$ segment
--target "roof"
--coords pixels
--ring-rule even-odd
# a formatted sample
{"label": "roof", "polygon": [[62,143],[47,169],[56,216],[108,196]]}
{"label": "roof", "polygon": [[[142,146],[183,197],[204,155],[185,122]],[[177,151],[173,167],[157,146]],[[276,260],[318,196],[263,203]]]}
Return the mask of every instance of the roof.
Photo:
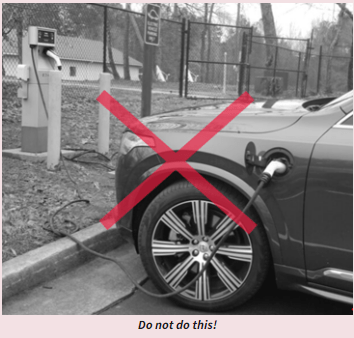
{"label": "roof", "polygon": [[[56,51],[62,59],[67,59],[103,63],[103,42],[77,37],[71,37],[58,35],[57,38]],[[8,42],[4,38],[2,45],[3,54],[11,54],[16,55],[18,54],[17,47],[17,36],[13,30],[8,36]],[[123,65],[123,54],[119,49],[112,48],[113,56],[116,65]],[[142,63],[129,56],[129,65],[134,66],[141,67]],[[107,47],[107,63],[108,61],[108,49]]]}

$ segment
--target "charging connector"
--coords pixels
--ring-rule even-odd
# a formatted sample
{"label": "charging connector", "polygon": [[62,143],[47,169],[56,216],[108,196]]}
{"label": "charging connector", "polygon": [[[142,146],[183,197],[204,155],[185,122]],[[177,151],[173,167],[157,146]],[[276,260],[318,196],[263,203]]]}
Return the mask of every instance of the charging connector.
{"label": "charging connector", "polygon": [[59,56],[55,54],[53,50],[48,49],[48,50],[45,51],[45,54],[49,57],[53,59],[56,63],[58,70],[61,70],[62,68],[61,60],[60,60]]}
{"label": "charging connector", "polygon": [[283,174],[287,172],[287,167],[285,163],[280,159],[275,159],[277,160],[272,160],[267,166],[265,170],[263,172],[259,180],[265,183],[266,184],[270,181],[274,174]]}

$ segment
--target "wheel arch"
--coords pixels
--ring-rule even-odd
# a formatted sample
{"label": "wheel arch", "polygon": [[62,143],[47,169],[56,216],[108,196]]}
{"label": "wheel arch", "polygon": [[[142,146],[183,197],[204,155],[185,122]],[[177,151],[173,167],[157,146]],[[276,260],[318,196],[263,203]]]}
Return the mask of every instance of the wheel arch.
{"label": "wheel arch", "polygon": [[[220,182],[228,185],[236,192],[240,194],[245,198],[249,200],[253,194],[255,190],[245,182],[238,177],[229,172],[217,167],[206,164],[193,162],[188,162],[193,168],[207,179],[211,178]],[[281,264],[283,263],[277,229],[276,228],[273,218],[264,200],[259,195],[253,205],[254,208],[261,220],[267,235],[268,241],[272,256],[273,264]],[[144,212],[149,204],[159,193],[172,184],[181,180],[185,180],[183,176],[179,172],[175,171],[153,191],[134,207],[132,218],[132,228],[134,241],[137,245],[137,237],[139,229],[139,224]],[[155,171],[157,170],[159,166],[157,166],[150,169],[141,176],[139,180],[139,184],[143,181]],[[175,167],[177,171],[179,166],[177,162]]]}

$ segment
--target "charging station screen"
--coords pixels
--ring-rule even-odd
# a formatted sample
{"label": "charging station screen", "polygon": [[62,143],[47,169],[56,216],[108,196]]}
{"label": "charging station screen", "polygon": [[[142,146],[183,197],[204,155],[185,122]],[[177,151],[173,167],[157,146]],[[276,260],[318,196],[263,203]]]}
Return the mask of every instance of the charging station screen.
{"label": "charging station screen", "polygon": [[53,44],[55,43],[54,39],[55,33],[51,31],[38,30],[38,42],[41,43],[48,43]]}

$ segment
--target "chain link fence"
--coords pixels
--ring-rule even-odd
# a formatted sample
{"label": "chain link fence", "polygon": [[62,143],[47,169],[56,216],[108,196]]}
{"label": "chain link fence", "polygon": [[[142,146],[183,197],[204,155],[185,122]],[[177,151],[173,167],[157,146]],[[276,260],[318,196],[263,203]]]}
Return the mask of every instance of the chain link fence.
{"label": "chain link fence", "polygon": [[188,26],[187,49],[187,63],[184,72],[184,81],[188,83],[188,97],[234,98],[237,91],[238,82],[239,78],[238,73],[238,66],[241,62],[239,45],[240,37],[244,31],[250,32],[251,27],[239,27],[227,25],[211,24],[206,24],[202,22],[190,22]]}
{"label": "chain link fence", "polygon": [[[255,96],[271,96],[292,97],[301,95],[301,90],[305,87],[306,70],[307,40],[301,39],[271,38],[260,36],[251,36],[251,50],[248,61],[249,63],[248,86],[251,94]],[[297,49],[292,48],[291,44],[294,39],[297,43]]]}
{"label": "chain link fence", "polygon": [[[22,45],[27,35],[28,26],[39,26],[57,29],[57,38],[56,51],[62,60],[63,100],[74,98],[85,100],[95,100],[99,94],[99,74],[105,71],[113,74],[112,89],[112,95],[117,98],[121,92],[141,93],[141,80],[143,72],[144,37],[144,26],[145,14],[123,9],[119,3],[117,7],[98,4],[42,4],[38,3],[24,4],[4,3],[2,17],[2,64],[3,86],[19,86],[16,76],[17,65],[22,63]],[[170,94],[174,93],[178,95],[180,71],[182,22],[161,19],[161,44],[155,50],[153,76],[153,91]]]}
{"label": "chain link fence", "polygon": [[[183,87],[186,97],[235,98],[241,90],[248,90],[253,96],[302,96],[315,93],[324,94],[346,90],[348,68],[352,68],[352,52],[344,50],[331,57],[325,49],[320,56],[318,49],[310,50],[306,39],[288,39],[280,38],[272,39],[254,35],[252,27],[239,27],[199,22],[188,22],[185,52],[182,56],[184,30],[182,21],[161,19],[161,45],[155,49],[153,73],[153,93],[177,94]],[[112,95],[118,98],[121,92],[141,92],[141,80],[143,72],[144,28],[144,14],[123,9],[120,4],[111,5],[72,3],[74,4],[38,3],[21,4],[4,3],[2,14],[2,62],[3,86],[17,86],[16,69],[22,58],[22,39],[26,36],[28,26],[32,25],[58,29],[57,49],[63,64],[63,96],[64,100],[68,97],[95,100],[99,93],[98,75],[105,70],[115,76],[112,85]],[[243,33],[248,37],[242,50]]]}
{"label": "chain link fence", "polygon": [[309,64],[308,91],[308,95],[333,95],[335,96],[349,90],[350,86],[352,87],[352,77],[349,75],[353,73],[353,60],[352,51],[348,48],[336,48],[335,53],[337,55],[328,55],[328,50],[319,45],[318,47],[313,49],[310,59]]}

